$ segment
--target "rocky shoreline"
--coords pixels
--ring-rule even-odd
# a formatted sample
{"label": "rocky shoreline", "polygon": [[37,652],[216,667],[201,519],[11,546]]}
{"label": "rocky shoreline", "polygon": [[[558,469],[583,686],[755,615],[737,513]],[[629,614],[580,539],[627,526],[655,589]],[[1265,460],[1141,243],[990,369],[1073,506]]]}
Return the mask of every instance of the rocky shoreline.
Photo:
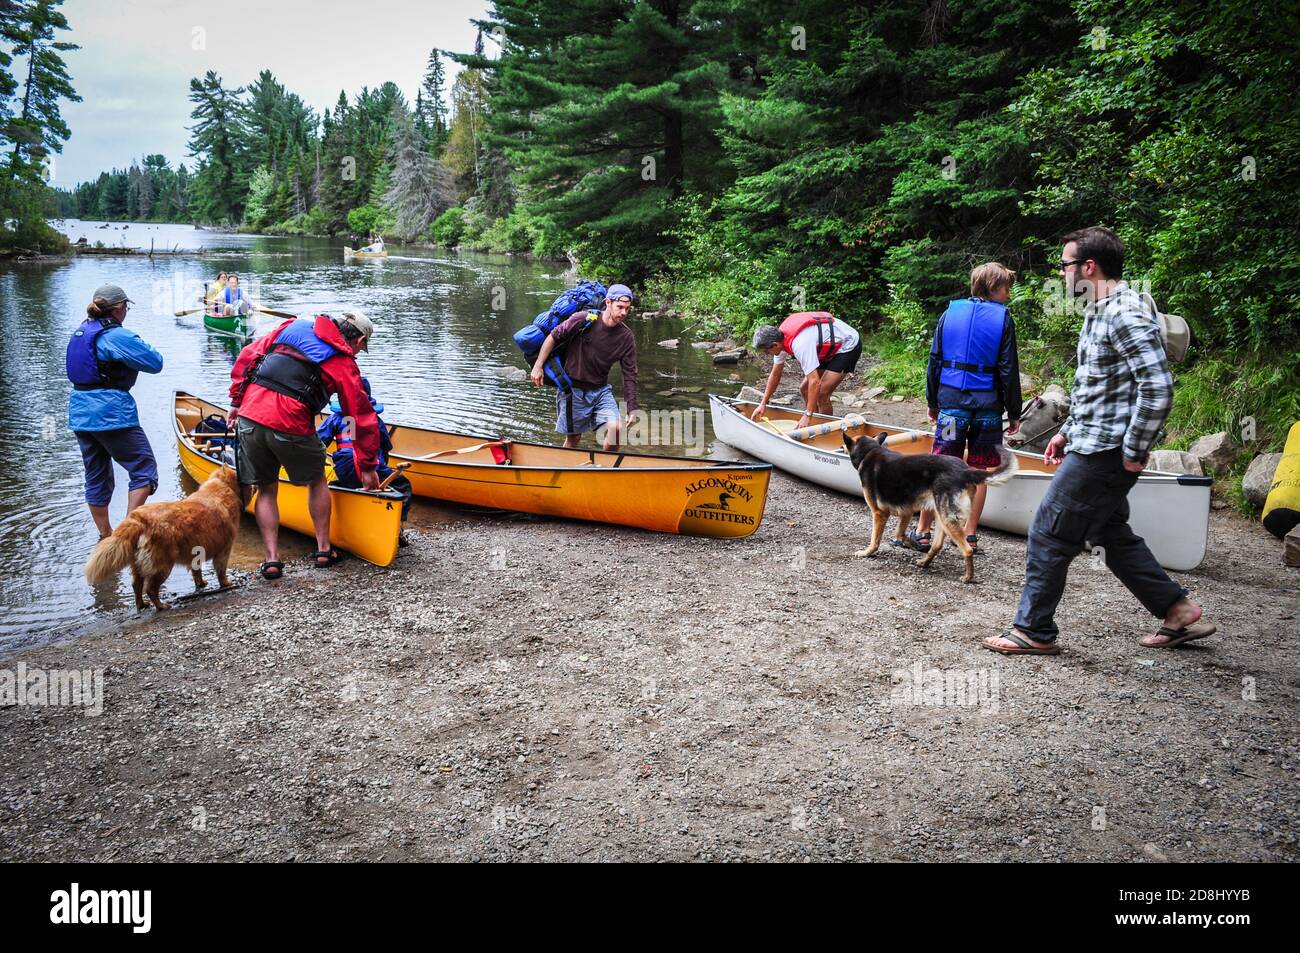
{"label": "rocky shoreline", "polygon": [[[0,858],[77,860],[610,859],[1296,861],[1299,596],[1293,571],[1257,555],[1258,528],[1231,510],[1211,513],[1211,550],[1197,571],[1179,574],[1221,629],[1218,637],[1175,652],[1143,649],[1136,640],[1154,624],[1109,573],[1079,560],[1060,612],[1065,654],[1057,659],[1005,659],[979,649],[979,638],[1008,624],[1023,576],[1024,539],[988,531],[974,586],[963,586],[950,548],[925,572],[901,549],[860,560],[868,522],[862,503],[775,473],[763,527],[749,540],[717,541],[416,504],[414,544],[386,571],[352,559],[325,573],[295,563],[279,584],[245,577],[235,589],[4,659],[0,668],[103,670],[103,714],[25,704],[0,709]],[[918,408],[890,400],[871,412],[907,424]]]}

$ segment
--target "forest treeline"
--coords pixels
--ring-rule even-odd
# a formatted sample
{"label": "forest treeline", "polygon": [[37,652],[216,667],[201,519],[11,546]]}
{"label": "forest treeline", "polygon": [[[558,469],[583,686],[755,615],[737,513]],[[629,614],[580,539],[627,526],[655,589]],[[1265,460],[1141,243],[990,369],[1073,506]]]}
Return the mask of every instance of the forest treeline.
{"label": "forest treeline", "polygon": [[[1127,240],[1131,271],[1149,281],[1163,305],[1188,317],[1202,342],[1251,350],[1296,340],[1300,307],[1300,181],[1293,161],[1300,139],[1292,86],[1299,23],[1294,10],[1277,9],[1272,28],[1260,30],[1256,4],[1173,0],[993,0],[853,3],[750,0],[604,0],[578,5],[560,0],[499,0],[481,23],[478,50],[463,55],[434,52],[414,103],[390,82],[339,100],[319,115],[265,71],[246,89],[228,89],[214,72],[191,81],[193,171],[171,170],[158,155],[81,186],[64,206],[87,217],[187,220],[312,234],[369,233],[547,255],[574,251],[586,270],[672,290],[701,310],[743,325],[806,300],[862,324],[889,307],[904,323],[914,302],[927,317],[960,287],[972,262],[998,258],[1026,275],[1020,295],[1041,295],[1063,233],[1084,224],[1109,223]],[[444,55],[465,67],[446,89]]]}

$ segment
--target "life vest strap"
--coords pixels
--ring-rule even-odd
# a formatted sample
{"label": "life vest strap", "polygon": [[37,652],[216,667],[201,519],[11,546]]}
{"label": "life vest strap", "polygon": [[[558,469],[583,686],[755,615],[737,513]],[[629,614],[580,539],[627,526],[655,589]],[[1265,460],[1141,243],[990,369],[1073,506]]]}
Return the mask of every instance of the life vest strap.
{"label": "life vest strap", "polygon": [[997,370],[996,365],[973,364],[965,362],[946,360],[940,361],[940,366],[944,368],[951,368],[976,373],[991,373]]}

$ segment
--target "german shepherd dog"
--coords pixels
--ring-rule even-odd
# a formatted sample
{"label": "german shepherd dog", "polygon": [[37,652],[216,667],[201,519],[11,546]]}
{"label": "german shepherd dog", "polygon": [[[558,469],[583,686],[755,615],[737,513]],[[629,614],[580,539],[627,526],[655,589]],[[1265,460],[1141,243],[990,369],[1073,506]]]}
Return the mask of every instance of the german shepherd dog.
{"label": "german shepherd dog", "polygon": [[928,454],[902,454],[885,448],[887,433],[882,432],[875,439],[863,436],[853,440],[845,432],[844,442],[862,483],[864,496],[872,514],[872,541],[865,555],[872,558],[878,553],[888,516],[893,515],[899,518],[897,539],[903,542],[914,512],[928,508],[935,510],[936,518],[931,547],[917,563],[918,567],[927,568],[943,546],[946,531],[962,553],[965,561],[964,583],[974,583],[974,553],[966,539],[965,525],[970,513],[975,488],[981,484],[998,485],[1009,480],[1018,468],[1016,457],[1005,449],[1001,449],[1001,464],[992,471],[977,470],[955,456]]}
{"label": "german shepherd dog", "polygon": [[238,529],[243,506],[234,468],[223,467],[212,473],[196,492],[184,500],[146,504],[127,515],[111,535],[98,543],[85,566],[85,577],[92,584],[104,581],[126,566],[130,566],[137,610],[145,609],[145,594],[158,611],[170,607],[160,599],[160,588],[175,565],[184,564],[190,567],[197,589],[207,586],[201,571],[202,560],[210,558],[222,589],[229,585],[226,571],[229,557]]}

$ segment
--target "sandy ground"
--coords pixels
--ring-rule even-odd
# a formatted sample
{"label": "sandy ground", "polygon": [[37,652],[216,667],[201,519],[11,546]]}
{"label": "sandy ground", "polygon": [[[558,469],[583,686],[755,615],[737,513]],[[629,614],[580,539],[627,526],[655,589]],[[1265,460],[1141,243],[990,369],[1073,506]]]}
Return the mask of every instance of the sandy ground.
{"label": "sandy ground", "polygon": [[[1059,616],[1066,653],[1057,659],[1004,658],[979,649],[978,640],[1009,623],[1023,578],[1024,540],[988,531],[975,587],[960,584],[960,558],[948,547],[928,572],[899,549],[861,560],[869,522],[863,503],[775,473],[763,528],[750,540],[718,541],[463,510],[435,519],[417,505],[415,542],[388,571],[351,559],[328,573],[297,564],[279,584],[246,579],[232,591],[0,661],[2,667],[104,669],[103,715],[29,706],[0,708],[0,860],[656,859],[1296,861],[1299,572],[1282,566],[1279,551],[1257,526],[1226,510],[1211,514],[1211,549],[1200,569],[1179,575],[1221,629],[1216,638],[1171,653],[1137,645],[1154,623],[1106,570],[1078,560]],[[870,415],[913,420],[917,409],[884,403]]]}

